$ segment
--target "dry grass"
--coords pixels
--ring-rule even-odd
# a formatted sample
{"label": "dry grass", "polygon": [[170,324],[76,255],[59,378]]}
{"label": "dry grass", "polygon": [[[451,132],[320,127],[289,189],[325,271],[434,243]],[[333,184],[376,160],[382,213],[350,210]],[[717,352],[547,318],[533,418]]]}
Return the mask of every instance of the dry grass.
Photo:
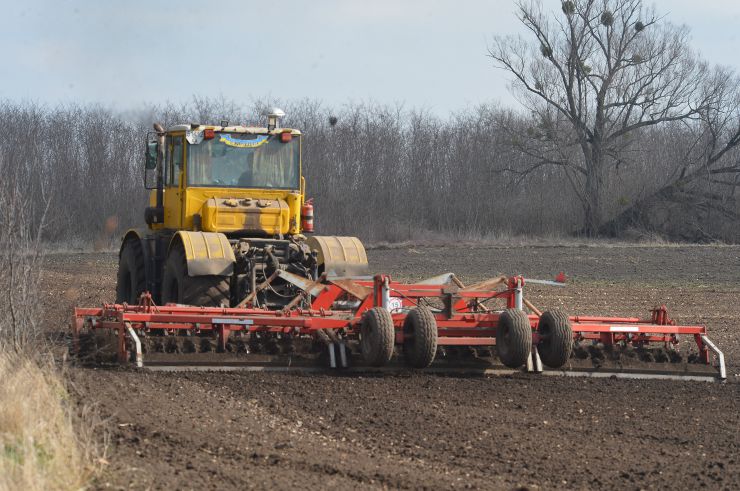
{"label": "dry grass", "polygon": [[104,460],[104,446],[99,445],[93,433],[98,425],[93,424],[89,414],[81,414],[67,391],[62,374],[50,363],[41,362],[0,350],[0,490],[73,490],[85,488]]}

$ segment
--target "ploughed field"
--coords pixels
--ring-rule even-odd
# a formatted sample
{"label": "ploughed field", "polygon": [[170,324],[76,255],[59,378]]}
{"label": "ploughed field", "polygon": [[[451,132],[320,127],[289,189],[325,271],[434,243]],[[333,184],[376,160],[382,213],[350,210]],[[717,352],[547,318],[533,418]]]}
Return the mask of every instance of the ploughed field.
{"label": "ploughed field", "polygon": [[[252,373],[182,373],[140,372],[130,369],[70,369],[71,384],[81,401],[96,404],[108,421],[111,443],[108,466],[96,484],[98,488],[219,489],[318,487],[347,489],[360,487],[538,489],[569,488],[683,488],[738,489],[740,478],[740,247],[634,247],[612,246],[564,247],[507,247],[472,245],[448,247],[406,247],[369,250],[371,269],[411,281],[452,270],[467,284],[500,274],[521,273],[530,278],[550,279],[563,270],[571,279],[567,289],[526,285],[524,294],[540,308],[560,308],[572,314],[645,316],[656,303],[665,303],[677,322],[707,324],[710,336],[727,355],[729,380],[724,383],[568,378],[521,375],[491,378],[426,375],[422,372],[391,376]],[[50,331],[66,327],[72,306],[95,306],[114,299],[117,255],[113,253],[50,254],[45,266],[43,298]]]}

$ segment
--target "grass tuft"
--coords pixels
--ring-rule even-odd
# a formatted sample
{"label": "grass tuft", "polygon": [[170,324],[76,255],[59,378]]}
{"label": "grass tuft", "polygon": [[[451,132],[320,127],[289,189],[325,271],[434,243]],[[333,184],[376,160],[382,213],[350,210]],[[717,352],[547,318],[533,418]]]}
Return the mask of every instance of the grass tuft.
{"label": "grass tuft", "polygon": [[52,363],[42,362],[20,355],[0,350],[0,490],[75,490],[85,488],[104,462],[104,446],[97,443],[96,427],[88,412],[82,415],[71,399],[64,383],[62,375]]}

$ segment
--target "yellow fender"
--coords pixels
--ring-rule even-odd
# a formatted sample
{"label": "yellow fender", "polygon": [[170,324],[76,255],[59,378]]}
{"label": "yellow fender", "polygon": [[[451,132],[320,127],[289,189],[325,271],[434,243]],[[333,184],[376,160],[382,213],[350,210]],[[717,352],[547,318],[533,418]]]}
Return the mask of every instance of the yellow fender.
{"label": "yellow fender", "polygon": [[355,237],[333,236],[308,236],[307,243],[310,249],[317,251],[319,266],[330,276],[361,276],[367,274],[368,266],[368,262],[365,249],[361,241]]}
{"label": "yellow fender", "polygon": [[234,251],[226,236],[222,233],[187,231],[182,230],[175,233],[170,242],[168,251],[181,244],[184,250],[187,264],[187,271],[189,276],[204,276],[208,275],[229,276],[233,273],[235,261]]}

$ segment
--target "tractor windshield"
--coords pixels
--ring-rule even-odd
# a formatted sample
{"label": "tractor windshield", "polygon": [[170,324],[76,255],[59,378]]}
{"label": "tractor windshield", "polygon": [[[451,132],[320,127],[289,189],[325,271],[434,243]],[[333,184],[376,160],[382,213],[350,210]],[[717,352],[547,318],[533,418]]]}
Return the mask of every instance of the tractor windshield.
{"label": "tractor windshield", "polygon": [[188,146],[188,186],[254,188],[300,189],[299,156],[300,148],[299,138],[293,137],[289,142],[283,142],[279,135],[263,135],[232,133],[216,133],[213,139],[203,141]]}

